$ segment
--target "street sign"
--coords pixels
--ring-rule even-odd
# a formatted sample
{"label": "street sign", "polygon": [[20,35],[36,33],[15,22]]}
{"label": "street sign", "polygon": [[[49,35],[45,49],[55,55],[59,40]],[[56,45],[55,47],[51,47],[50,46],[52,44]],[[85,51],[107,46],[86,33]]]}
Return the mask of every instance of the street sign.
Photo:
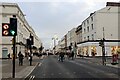
{"label": "street sign", "polygon": [[10,18],[10,23],[2,23],[2,36],[16,36],[17,34],[17,18]]}
{"label": "street sign", "polygon": [[9,36],[9,32],[10,24],[8,23],[2,23],[2,36]]}

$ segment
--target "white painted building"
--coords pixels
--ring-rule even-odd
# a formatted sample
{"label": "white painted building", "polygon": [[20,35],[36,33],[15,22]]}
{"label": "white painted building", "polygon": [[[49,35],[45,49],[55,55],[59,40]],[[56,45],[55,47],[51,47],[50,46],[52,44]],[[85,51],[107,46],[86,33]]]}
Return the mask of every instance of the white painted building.
{"label": "white painted building", "polygon": [[69,31],[68,32],[66,35],[67,35],[67,47],[70,46],[71,43],[75,44],[73,43],[77,42],[77,41],[76,28],[74,28]]}
{"label": "white painted building", "polygon": [[[17,30],[16,43],[18,43],[16,46],[16,53],[17,55],[20,50],[23,54],[24,54],[26,50],[26,46],[25,48],[26,43],[26,39],[28,39],[30,35],[31,32],[32,36],[34,36],[34,46],[38,48],[41,46],[41,42],[39,38],[36,34],[32,27],[29,25],[25,18],[25,16],[19,7],[16,3],[0,3],[0,26],[2,26],[2,23],[10,23],[10,18],[12,18],[14,14],[15,16],[16,14],[17,22]],[[8,53],[12,54],[13,53],[12,50],[12,37],[6,37],[2,36],[2,27],[0,27],[0,58],[6,58]]]}
{"label": "white painted building", "polygon": [[[119,22],[118,19],[119,21],[118,17],[119,18],[118,16],[120,16],[120,9],[117,8],[120,8],[120,2],[119,5],[115,3],[107,3],[107,6],[99,10],[94,12],[95,13],[91,13],[89,17],[85,19],[82,23],[82,42],[85,42],[83,43],[78,44],[78,47],[82,49],[81,54],[86,56],[87,55],[92,56],[94,54],[96,56],[102,56],[102,50],[100,46],[99,47],[99,42],[88,42],[91,40],[100,40],[104,38],[107,40],[120,40],[119,34],[118,34],[120,26],[118,22]],[[118,47],[118,42],[114,42],[116,41],[112,42],[105,42],[105,50],[106,56],[111,56],[113,52],[115,54],[116,54],[118,50],[119,46]]]}

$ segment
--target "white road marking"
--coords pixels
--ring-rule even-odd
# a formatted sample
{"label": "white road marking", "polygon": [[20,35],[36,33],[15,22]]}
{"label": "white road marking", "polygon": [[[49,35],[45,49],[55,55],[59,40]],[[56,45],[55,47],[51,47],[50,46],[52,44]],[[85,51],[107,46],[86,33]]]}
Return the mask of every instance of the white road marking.
{"label": "white road marking", "polygon": [[31,74],[38,64],[36,64],[34,68],[30,71],[28,75],[24,77],[26,78]]}
{"label": "white road marking", "polygon": [[75,74],[77,72],[72,72]]}
{"label": "white road marking", "polygon": [[40,62],[38,66],[41,66],[43,64],[41,63]]}
{"label": "white road marking", "polygon": [[33,80],[35,77],[36,76],[30,76],[29,80]]}
{"label": "white road marking", "polygon": [[36,77],[34,76],[33,76],[32,80]]}
{"label": "white road marking", "polygon": [[55,74],[52,73],[51,75],[53,76]]}

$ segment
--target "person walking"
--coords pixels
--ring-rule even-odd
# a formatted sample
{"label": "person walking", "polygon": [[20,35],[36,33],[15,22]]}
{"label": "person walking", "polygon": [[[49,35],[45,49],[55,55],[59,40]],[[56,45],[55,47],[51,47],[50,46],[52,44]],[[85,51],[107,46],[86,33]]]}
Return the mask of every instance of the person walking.
{"label": "person walking", "polygon": [[75,58],[77,57],[77,46],[76,41],[73,47],[73,50]]}
{"label": "person walking", "polygon": [[63,62],[64,58],[64,52],[62,50],[60,53],[60,61]]}
{"label": "person walking", "polygon": [[22,53],[21,54],[21,50],[18,55],[19,59],[19,66],[22,66],[23,65],[23,61],[24,57]]}
{"label": "person walking", "polygon": [[8,55],[8,59],[10,59],[10,53],[8,53],[7,57]]}

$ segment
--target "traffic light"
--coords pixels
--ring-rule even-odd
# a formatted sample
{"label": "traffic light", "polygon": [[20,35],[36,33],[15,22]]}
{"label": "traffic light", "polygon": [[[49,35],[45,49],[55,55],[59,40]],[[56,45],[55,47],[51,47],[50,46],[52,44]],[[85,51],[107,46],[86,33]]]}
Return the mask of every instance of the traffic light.
{"label": "traffic light", "polygon": [[70,45],[69,48],[70,51],[72,49]]}
{"label": "traffic light", "polygon": [[39,49],[41,51],[45,48],[41,46]]}
{"label": "traffic light", "polygon": [[32,46],[34,43],[34,39],[32,35],[30,33],[30,40]]}
{"label": "traffic light", "polygon": [[104,43],[102,39],[100,42],[99,40],[99,46],[102,46],[100,47],[104,46]]}
{"label": "traffic light", "polygon": [[17,18],[10,18],[10,24],[8,23],[2,23],[2,36],[16,36],[17,34]]}
{"label": "traffic light", "polygon": [[10,26],[9,33],[10,31],[10,36],[16,36],[17,34],[17,18],[10,18]]}
{"label": "traffic light", "polygon": [[10,28],[10,24],[8,23],[2,23],[2,36],[10,36],[10,30],[9,32]]}
{"label": "traffic light", "polygon": [[30,39],[27,39],[27,46],[31,45],[30,44]]}

